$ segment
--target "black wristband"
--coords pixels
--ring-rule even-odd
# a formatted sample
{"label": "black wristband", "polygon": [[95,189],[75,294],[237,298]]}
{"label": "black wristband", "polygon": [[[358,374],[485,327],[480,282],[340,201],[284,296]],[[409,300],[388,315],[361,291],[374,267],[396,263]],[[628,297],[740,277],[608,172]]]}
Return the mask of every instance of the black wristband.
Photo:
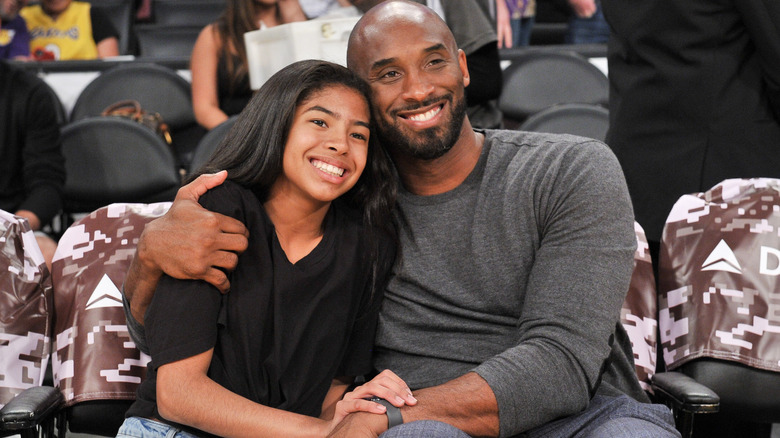
{"label": "black wristband", "polygon": [[366,399],[375,402],[385,406],[386,410],[386,415],[388,419],[388,429],[393,427],[404,423],[402,415],[400,409],[396,407],[386,400],[379,397],[371,397]]}

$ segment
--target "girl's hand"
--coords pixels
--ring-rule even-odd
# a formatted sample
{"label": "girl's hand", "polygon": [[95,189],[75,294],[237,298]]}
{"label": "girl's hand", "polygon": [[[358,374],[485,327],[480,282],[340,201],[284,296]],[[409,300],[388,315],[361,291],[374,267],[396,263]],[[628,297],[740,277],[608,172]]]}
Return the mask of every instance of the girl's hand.
{"label": "girl's hand", "polygon": [[[404,381],[390,370],[384,370],[370,381],[357,387],[352,391],[344,395],[342,401],[349,401],[359,399],[363,399],[374,396],[384,399],[397,407],[403,406],[404,404],[414,406],[417,402],[411,391]],[[382,405],[370,402],[378,406]],[[384,406],[381,411],[384,412]]]}

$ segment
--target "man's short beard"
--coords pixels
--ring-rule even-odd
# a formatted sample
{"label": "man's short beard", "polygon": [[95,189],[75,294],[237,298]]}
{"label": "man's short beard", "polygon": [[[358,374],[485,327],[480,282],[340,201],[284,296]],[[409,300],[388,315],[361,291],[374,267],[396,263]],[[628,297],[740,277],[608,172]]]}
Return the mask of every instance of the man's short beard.
{"label": "man's short beard", "polygon": [[453,106],[450,121],[443,127],[444,133],[437,127],[432,127],[418,133],[419,138],[411,138],[399,129],[396,125],[387,123],[383,120],[377,120],[377,134],[380,141],[388,150],[400,153],[416,159],[431,160],[441,157],[453,147],[459,137],[466,113],[466,103],[465,98],[460,98]]}

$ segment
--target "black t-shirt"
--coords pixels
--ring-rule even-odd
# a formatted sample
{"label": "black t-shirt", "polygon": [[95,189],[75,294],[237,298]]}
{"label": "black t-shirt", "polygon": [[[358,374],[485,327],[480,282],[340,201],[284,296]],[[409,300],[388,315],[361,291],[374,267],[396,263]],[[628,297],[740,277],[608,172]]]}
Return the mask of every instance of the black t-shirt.
{"label": "black t-shirt", "polygon": [[120,37],[119,33],[106,13],[98,7],[90,7],[90,18],[92,25],[92,31],[93,39],[97,45],[98,44],[105,39],[112,37],[119,39]]}
{"label": "black t-shirt", "polygon": [[[334,377],[369,374],[379,304],[384,288],[385,268],[380,284],[371,295],[371,265],[365,231],[359,216],[341,204],[333,203],[326,218],[323,239],[308,255],[293,265],[289,262],[278,241],[272,224],[258,199],[250,190],[229,181],[205,194],[200,201],[205,208],[242,220],[250,232],[249,247],[239,258],[238,266],[230,275],[231,291],[223,296],[213,286],[201,281],[186,281],[163,277],[145,316],[146,338],[152,358],[146,379],[139,388],[137,399],[128,412],[128,416],[155,417],[163,420],[156,408],[156,371],[159,366],[199,354],[213,347],[214,353],[208,376],[229,390],[263,405],[312,416],[320,415],[322,402]],[[389,266],[394,255],[392,245],[384,245],[381,251],[382,266]]]}

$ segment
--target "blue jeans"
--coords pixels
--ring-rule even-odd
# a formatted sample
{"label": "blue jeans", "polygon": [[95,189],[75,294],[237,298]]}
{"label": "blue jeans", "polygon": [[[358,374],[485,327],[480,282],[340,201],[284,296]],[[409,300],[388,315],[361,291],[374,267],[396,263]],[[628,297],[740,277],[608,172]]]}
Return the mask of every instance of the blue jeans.
{"label": "blue jeans", "polygon": [[379,438],[469,438],[469,435],[449,424],[437,421],[429,420],[421,420],[402,424],[394,427],[381,434]]}
{"label": "blue jeans", "polygon": [[[669,409],[662,405],[640,403],[626,396],[613,397],[595,396],[585,411],[575,415],[554,421],[522,434],[517,437],[530,438],[680,438],[680,434],[675,430],[673,417]],[[382,434],[379,438],[469,438],[464,432],[445,423],[425,420],[406,423],[395,427]]]}
{"label": "blue jeans", "polygon": [[133,417],[125,419],[117,434],[117,438],[158,438],[162,437],[167,438],[196,438],[198,437],[166,424],[145,418]]}
{"label": "blue jeans", "polygon": [[623,395],[618,397],[594,396],[586,410],[578,414],[551,422],[526,433],[524,436],[528,438],[557,438],[561,437],[584,438],[599,438],[603,437],[618,438],[680,438],[680,433],[675,429],[673,415],[665,405],[641,403],[627,396]]}
{"label": "blue jeans", "polygon": [[565,39],[565,44],[584,44],[607,43],[610,35],[610,28],[603,14],[600,2],[597,2],[597,10],[595,14],[589,18],[580,18],[574,15],[569,20],[567,32]]}
{"label": "blue jeans", "polygon": [[526,18],[511,19],[510,21],[513,37],[513,47],[521,47],[530,45],[530,40],[533,26],[535,23],[535,17],[524,17]]}

